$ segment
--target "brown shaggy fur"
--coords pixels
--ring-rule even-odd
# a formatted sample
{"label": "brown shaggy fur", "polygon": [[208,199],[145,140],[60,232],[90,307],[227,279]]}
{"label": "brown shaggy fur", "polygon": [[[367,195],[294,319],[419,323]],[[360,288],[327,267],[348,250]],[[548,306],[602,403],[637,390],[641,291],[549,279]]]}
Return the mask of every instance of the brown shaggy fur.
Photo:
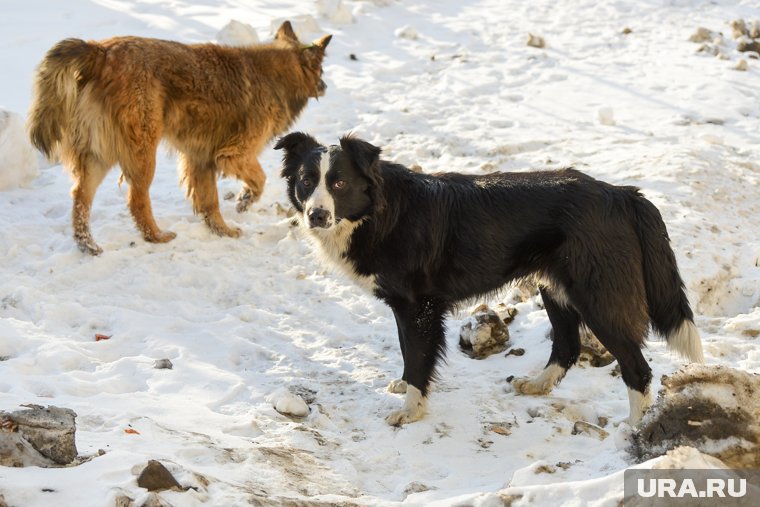
{"label": "brown shaggy fur", "polygon": [[152,214],[149,188],[154,177],[157,146],[163,138],[180,153],[180,172],[195,212],[201,216],[212,231],[221,236],[239,237],[241,230],[227,226],[220,213],[216,176],[234,176],[244,183],[236,208],[241,212],[261,196],[266,177],[256,157],[273,137],[285,132],[305,107],[309,98],[324,95],[321,63],[331,36],[325,36],[307,47],[299,42],[289,22],[284,22],[271,43],[240,48],[206,44],[187,45],[175,42],[135,37],[117,37],[102,41],[62,40],[50,50],[40,64],[36,76],[34,98],[29,117],[29,129],[32,143],[50,158],[58,157],[73,175],[73,234],[81,250],[96,255],[102,252],[90,234],[89,217],[94,194],[110,168],[118,163],[129,186],[128,204],[137,226],[147,242],[167,242],[175,237],[175,233],[160,230]]}

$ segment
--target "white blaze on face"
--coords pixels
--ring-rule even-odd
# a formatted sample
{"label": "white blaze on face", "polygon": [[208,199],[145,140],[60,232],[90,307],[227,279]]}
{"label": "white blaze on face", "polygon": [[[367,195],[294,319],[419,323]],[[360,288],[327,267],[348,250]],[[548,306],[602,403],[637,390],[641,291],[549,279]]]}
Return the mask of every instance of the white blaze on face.
{"label": "white blaze on face", "polygon": [[327,228],[331,227],[335,221],[335,202],[327,187],[326,176],[330,168],[330,153],[327,151],[320,154],[320,161],[319,165],[320,169],[319,182],[311,195],[309,196],[304,205],[304,215],[307,220],[312,210],[320,209],[325,210],[329,213],[327,221]]}

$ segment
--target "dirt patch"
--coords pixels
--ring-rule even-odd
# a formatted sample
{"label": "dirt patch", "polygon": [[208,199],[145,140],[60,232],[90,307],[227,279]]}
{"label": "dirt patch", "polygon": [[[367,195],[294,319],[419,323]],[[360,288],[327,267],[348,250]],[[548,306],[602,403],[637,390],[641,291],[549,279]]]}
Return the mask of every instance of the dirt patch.
{"label": "dirt patch", "polygon": [[690,446],[719,459],[732,468],[760,468],[760,400],[757,395],[760,390],[760,376],[723,366],[690,365],[670,376],[664,376],[657,401],[642,422],[631,449],[633,454],[642,461],[660,455],[678,446]]}

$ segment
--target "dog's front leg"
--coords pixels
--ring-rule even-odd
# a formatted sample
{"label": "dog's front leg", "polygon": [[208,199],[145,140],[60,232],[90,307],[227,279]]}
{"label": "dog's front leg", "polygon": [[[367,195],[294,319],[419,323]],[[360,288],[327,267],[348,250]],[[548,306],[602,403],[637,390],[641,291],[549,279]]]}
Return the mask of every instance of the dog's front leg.
{"label": "dog's front leg", "polygon": [[[406,393],[408,388],[406,369],[404,368],[401,378],[393,380],[388,384],[387,389],[390,393],[402,394]],[[406,344],[404,334],[404,329],[397,310],[393,310],[396,322],[400,348],[405,368],[406,366]]]}
{"label": "dog's front leg", "polygon": [[446,303],[430,298],[424,298],[416,302],[401,303],[393,306],[399,329],[399,334],[404,360],[404,374],[402,380],[406,381],[406,395],[404,405],[401,410],[390,413],[385,419],[388,424],[396,426],[416,421],[422,418],[426,412],[428,388],[438,360],[443,354],[445,345],[443,319],[446,308]]}

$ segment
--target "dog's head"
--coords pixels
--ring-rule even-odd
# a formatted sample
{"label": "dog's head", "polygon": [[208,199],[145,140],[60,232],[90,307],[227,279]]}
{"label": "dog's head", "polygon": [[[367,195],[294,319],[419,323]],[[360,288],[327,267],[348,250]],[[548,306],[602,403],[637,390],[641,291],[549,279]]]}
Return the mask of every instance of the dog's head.
{"label": "dog's head", "polygon": [[310,45],[304,45],[297,37],[290,22],[285,20],[279,28],[275,35],[275,42],[282,44],[299,51],[299,56],[301,64],[307,75],[315,81],[315,87],[316,92],[315,96],[320,97],[324,95],[327,87],[322,78],[322,64],[325,54],[325,50],[333,35],[327,35],[316,40]]}
{"label": "dog's head", "polygon": [[383,184],[379,158],[381,149],[362,140],[349,136],[341,137],[339,145],[323,146],[312,137],[300,131],[285,136],[278,141],[274,149],[284,149],[282,176],[287,181],[289,198],[300,214],[304,225],[313,230],[329,230],[344,220],[356,222],[382,211],[385,204],[382,188]]}

